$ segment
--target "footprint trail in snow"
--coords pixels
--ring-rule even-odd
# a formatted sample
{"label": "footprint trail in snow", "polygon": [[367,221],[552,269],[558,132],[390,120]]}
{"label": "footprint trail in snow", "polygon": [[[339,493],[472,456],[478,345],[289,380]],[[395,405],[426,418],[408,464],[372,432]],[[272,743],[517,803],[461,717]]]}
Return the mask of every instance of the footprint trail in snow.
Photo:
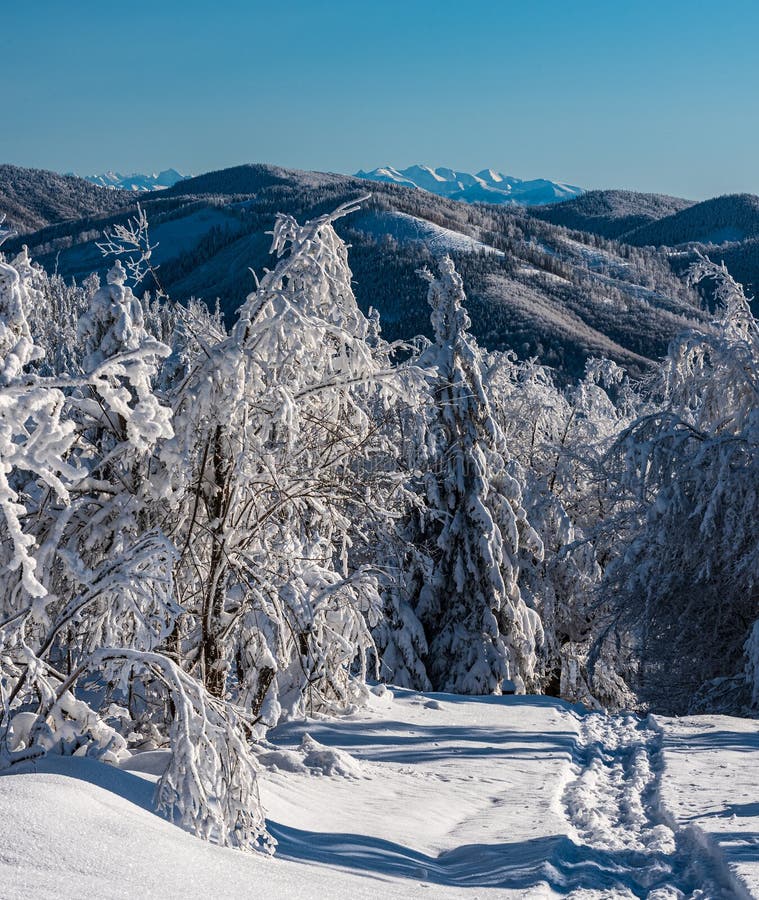
{"label": "footprint trail in snow", "polygon": [[603,869],[606,891],[601,894],[579,891],[575,896],[644,897],[654,900],[681,898],[716,900],[739,897],[724,864],[707,854],[693,831],[676,827],[661,808],[658,789],[660,758],[661,732],[650,718],[642,720],[632,715],[607,716],[595,713],[583,716],[575,759],[576,776],[566,787],[562,799],[565,815],[570,826],[570,836],[578,848],[597,853],[596,862]]}
{"label": "footprint trail in snow", "polygon": [[[480,698],[463,700],[447,694],[435,697],[397,691],[389,726],[371,719],[354,723],[311,723],[321,743],[345,748],[359,760],[368,779],[349,786],[334,783],[322,794],[312,778],[295,787],[288,781],[279,783],[279,791],[292,792],[301,820],[294,828],[286,792],[269,824],[279,843],[279,856],[402,880],[413,892],[425,887],[435,897],[454,893],[458,899],[481,889],[495,890],[494,897],[525,898],[569,897],[573,900],[608,900],[642,898],[654,900],[728,900],[747,897],[719,848],[695,825],[679,825],[662,803],[663,731],[656,718],[583,712],[545,698]],[[346,829],[342,818],[325,812],[323,802],[328,795],[336,811],[356,801],[356,791],[361,791],[360,828]],[[295,723],[280,730],[279,739],[296,743],[302,727]],[[302,821],[303,803],[319,811],[311,821]]]}

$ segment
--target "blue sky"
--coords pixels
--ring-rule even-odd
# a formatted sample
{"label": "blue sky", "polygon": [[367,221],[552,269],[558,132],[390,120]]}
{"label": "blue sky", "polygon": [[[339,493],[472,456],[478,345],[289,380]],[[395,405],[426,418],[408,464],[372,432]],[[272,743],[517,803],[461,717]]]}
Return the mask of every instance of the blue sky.
{"label": "blue sky", "polygon": [[4,81],[0,161],[85,174],[110,168],[132,172],[173,167],[195,173],[245,162],[260,161],[346,173],[389,163],[401,167],[418,161],[474,171],[489,166],[523,178],[546,177],[590,187],[622,187],[699,198],[727,192],[759,192],[759,55],[756,51],[759,5],[756,0],[711,2],[591,0],[412,0],[300,2],[132,0],[125,4],[31,1],[0,10],[0,62]]}

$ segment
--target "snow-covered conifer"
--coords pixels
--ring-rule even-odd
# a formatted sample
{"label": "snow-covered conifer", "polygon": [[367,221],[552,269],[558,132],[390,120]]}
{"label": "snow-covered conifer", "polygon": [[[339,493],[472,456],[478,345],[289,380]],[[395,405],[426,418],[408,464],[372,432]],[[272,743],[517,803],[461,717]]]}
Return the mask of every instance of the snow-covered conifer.
{"label": "snow-covered conifer", "polygon": [[427,273],[435,341],[420,358],[420,366],[433,369],[431,389],[433,408],[425,430],[430,464],[422,479],[427,508],[421,542],[433,561],[429,580],[419,582],[411,604],[424,627],[428,645],[426,670],[434,689],[468,693],[500,692],[504,679],[511,679],[517,691],[534,686],[536,649],[542,635],[539,617],[521,598],[518,585],[520,547],[540,556],[542,548],[522,509],[518,467],[509,457],[502,434],[493,417],[482,382],[482,355],[469,334],[462,281],[449,257],[441,260],[439,277]]}

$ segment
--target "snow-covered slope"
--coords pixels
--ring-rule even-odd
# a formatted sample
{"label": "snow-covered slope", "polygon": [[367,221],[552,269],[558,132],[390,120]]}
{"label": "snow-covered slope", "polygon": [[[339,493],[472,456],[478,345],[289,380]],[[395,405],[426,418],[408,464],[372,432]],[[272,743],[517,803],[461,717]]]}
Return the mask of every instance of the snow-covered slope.
{"label": "snow-covered slope", "polygon": [[164,190],[189,177],[180,173],[176,169],[171,168],[157,173],[147,174],[135,173],[127,175],[118,172],[110,171],[97,175],[90,175],[84,176],[85,180],[102,187],[121,189],[138,192]]}
{"label": "snow-covered slope", "polygon": [[422,242],[435,255],[447,253],[483,253],[504,256],[503,252],[466,234],[405,213],[392,211],[375,215],[365,226],[369,232],[378,235],[389,235],[400,243]]}
{"label": "snow-covered slope", "polygon": [[759,788],[757,784],[759,757],[759,724],[756,720],[716,715],[657,720],[663,731],[661,799],[671,818],[689,833],[697,852],[727,867],[740,885],[734,896],[759,897]]}
{"label": "snow-covered slope", "polygon": [[85,759],[50,759],[30,771],[0,778],[0,895],[5,900],[66,900],[73,897],[132,898],[318,898],[361,900],[372,898],[577,898],[721,898],[759,896],[759,805],[751,775],[759,762],[759,722],[718,717],[673,720],[599,715],[547,697],[465,697],[379,692],[372,710],[341,719],[289,724],[269,735],[276,744],[262,749],[261,791],[270,829],[280,843],[274,860],[204,844],[150,812],[152,781],[162,765],[160,752],[134,756],[125,772]]}
{"label": "snow-covered slope", "polygon": [[582,189],[575,186],[543,179],[523,180],[488,169],[472,174],[443,167],[435,169],[425,165],[414,165],[404,169],[397,169],[391,166],[380,167],[370,171],[360,170],[355,176],[364,179],[419,188],[451,199],[471,202],[504,203],[525,206],[541,205],[567,200],[582,194]]}

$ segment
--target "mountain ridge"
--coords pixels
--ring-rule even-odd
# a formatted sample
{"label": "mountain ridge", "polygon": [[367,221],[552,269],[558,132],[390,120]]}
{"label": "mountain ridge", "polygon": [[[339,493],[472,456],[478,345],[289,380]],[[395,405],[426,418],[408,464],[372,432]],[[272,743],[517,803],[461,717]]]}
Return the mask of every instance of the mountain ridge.
{"label": "mountain ridge", "polygon": [[597,234],[608,239],[621,239],[634,229],[666,217],[694,205],[694,201],[667,195],[612,189],[585,191],[581,196],[531,210],[531,214],[553,224],[576,230]]}
{"label": "mountain ridge", "polygon": [[106,191],[77,176],[60,174],[46,170],[20,167],[9,164],[0,164],[0,215],[7,215],[5,226],[20,233],[32,232],[54,224],[109,212],[129,204],[135,199],[128,192],[117,189]]}
{"label": "mountain ridge", "polygon": [[[385,337],[406,340],[431,331],[425,284],[416,272],[423,267],[434,268],[438,257],[449,253],[463,277],[475,336],[489,350],[512,350],[523,358],[537,356],[567,379],[579,375],[589,357],[607,356],[639,374],[665,351],[669,339],[703,319],[698,296],[675,276],[666,253],[623,245],[567,230],[535,218],[523,206],[468,204],[391,183],[368,185],[364,179],[328,173],[306,172],[252,163],[198,175],[165,190],[138,194],[124,192],[130,203],[98,215],[57,223],[8,242],[2,249],[11,254],[27,243],[33,257],[51,271],[80,280],[93,271],[103,275],[108,266],[96,246],[101,234],[135,214],[138,201],[150,220],[150,237],[161,284],[177,302],[201,296],[212,306],[218,298],[229,323],[254,284],[249,268],[260,271],[270,264],[268,235],[278,212],[290,213],[300,221],[328,212],[345,202],[372,193],[358,212],[337,223],[338,232],[348,242],[357,298],[365,313],[371,305],[379,310]],[[105,198],[118,193],[90,186]]]}
{"label": "mountain ridge", "polygon": [[168,189],[179,182],[192,176],[183,175],[173,167],[157,173],[153,172],[149,174],[141,173],[124,174],[117,171],[110,170],[102,174],[82,176],[85,180],[100,187],[111,189],[121,189],[136,192],[145,192]]}
{"label": "mountain ridge", "polygon": [[470,203],[479,202],[525,206],[537,206],[571,199],[584,193],[582,188],[576,186],[544,179],[524,180],[489,169],[483,169],[474,174],[445,167],[433,168],[419,163],[403,169],[397,169],[391,166],[382,166],[369,171],[359,170],[354,177],[372,181],[397,184],[401,186],[420,189],[451,199]]}
{"label": "mountain ridge", "polygon": [[668,216],[638,227],[622,236],[624,240],[635,245],[676,246],[692,243],[719,245],[738,242],[759,236],[759,196],[747,193],[723,195],[695,203]]}

